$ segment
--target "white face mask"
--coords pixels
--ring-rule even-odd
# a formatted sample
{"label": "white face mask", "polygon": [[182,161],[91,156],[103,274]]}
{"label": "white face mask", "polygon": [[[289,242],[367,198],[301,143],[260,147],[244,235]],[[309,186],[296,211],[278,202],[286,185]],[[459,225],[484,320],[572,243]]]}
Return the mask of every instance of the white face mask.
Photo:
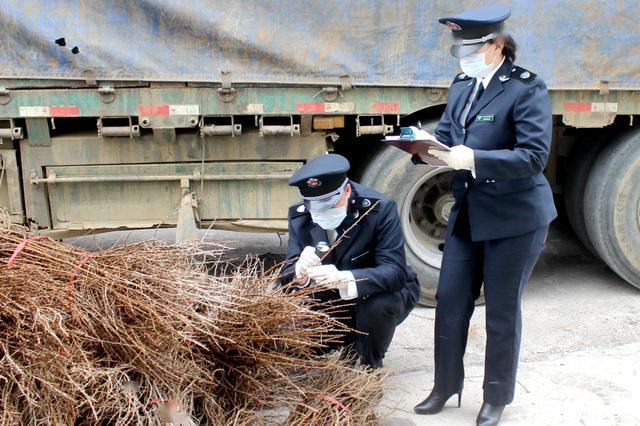
{"label": "white face mask", "polygon": [[337,228],[343,221],[346,217],[347,213],[346,206],[342,207],[336,207],[320,212],[315,213],[311,211],[311,215],[313,222],[317,224],[322,228],[326,230],[333,230]]}
{"label": "white face mask", "polygon": [[493,68],[493,64],[486,64],[485,61],[486,53],[476,53],[460,58],[460,65],[464,73],[473,78],[483,78],[489,75],[489,74]]}

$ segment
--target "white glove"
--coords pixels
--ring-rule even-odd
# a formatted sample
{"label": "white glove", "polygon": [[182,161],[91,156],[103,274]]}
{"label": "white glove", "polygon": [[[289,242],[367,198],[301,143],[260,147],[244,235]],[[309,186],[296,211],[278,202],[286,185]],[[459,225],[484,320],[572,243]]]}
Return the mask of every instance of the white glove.
{"label": "white glove", "polygon": [[321,264],[321,259],[316,255],[314,247],[309,246],[305,247],[300,255],[298,260],[295,265],[295,273],[297,279],[307,274],[309,269],[316,266]]}
{"label": "white glove", "polygon": [[308,270],[308,277],[320,284],[325,285],[331,288],[339,290],[341,298],[346,300],[358,297],[356,282],[352,272],[348,271],[339,271],[335,265],[330,264],[328,265],[322,265],[314,267]]}
{"label": "white glove", "polygon": [[455,170],[471,170],[475,168],[474,153],[472,149],[464,145],[458,145],[453,147],[448,151],[429,149],[428,154],[436,157],[445,162],[450,167]]}

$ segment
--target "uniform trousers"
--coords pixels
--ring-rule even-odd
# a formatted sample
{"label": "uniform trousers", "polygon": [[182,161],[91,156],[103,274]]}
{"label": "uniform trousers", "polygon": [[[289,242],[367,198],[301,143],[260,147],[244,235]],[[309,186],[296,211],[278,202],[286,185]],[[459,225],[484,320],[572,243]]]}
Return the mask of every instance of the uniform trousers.
{"label": "uniform trousers", "polygon": [[451,231],[446,239],[438,289],[436,294],[437,302],[434,338],[435,353],[435,390],[442,395],[450,396],[462,390],[464,378],[463,356],[465,352],[470,318],[474,310],[474,302],[479,296],[483,286],[486,305],[486,332],[487,336],[485,352],[484,401],[494,405],[506,405],[513,401],[522,327],[521,314],[521,295],[544,246],[548,230],[548,225],[518,236],[493,240],[472,242],[468,226],[468,217],[463,207],[456,222],[464,221]]}
{"label": "uniform trousers", "polygon": [[314,299],[322,301],[325,309],[328,302],[335,307],[329,314],[339,320],[348,327],[354,330],[341,337],[340,341],[327,344],[323,352],[331,351],[343,346],[352,347],[362,358],[365,363],[374,368],[383,368],[383,358],[392,340],[396,328],[409,314],[403,303],[402,297],[399,292],[374,294],[366,299],[341,300],[337,291],[327,291],[314,294]]}

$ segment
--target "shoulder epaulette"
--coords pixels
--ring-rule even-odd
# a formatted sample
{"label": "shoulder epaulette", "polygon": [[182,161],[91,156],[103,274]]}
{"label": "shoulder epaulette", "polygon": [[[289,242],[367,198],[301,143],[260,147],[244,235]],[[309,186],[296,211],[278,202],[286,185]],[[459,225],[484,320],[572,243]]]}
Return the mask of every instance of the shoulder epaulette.
{"label": "shoulder epaulette", "polygon": [[523,82],[527,84],[531,83],[536,77],[538,75],[521,67],[514,65],[511,72],[511,77],[518,80]]}
{"label": "shoulder epaulette", "polygon": [[292,219],[306,214],[307,213],[307,209],[305,208],[304,204],[300,203],[294,205],[289,208],[289,218]]}
{"label": "shoulder epaulette", "polygon": [[465,73],[463,72],[456,75],[452,83],[452,84],[455,83],[462,81],[471,80],[471,79],[472,78]]}
{"label": "shoulder epaulette", "polygon": [[379,200],[375,198],[359,197],[354,197],[351,201],[352,207],[361,210],[368,210],[372,206]]}

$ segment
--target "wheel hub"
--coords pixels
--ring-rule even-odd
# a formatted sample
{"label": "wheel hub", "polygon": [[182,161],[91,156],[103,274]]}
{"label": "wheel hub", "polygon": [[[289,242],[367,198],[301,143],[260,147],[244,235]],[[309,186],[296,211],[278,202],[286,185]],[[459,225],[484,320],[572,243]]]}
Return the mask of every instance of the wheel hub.
{"label": "wheel hub", "polygon": [[436,202],[435,206],[434,211],[436,218],[441,224],[447,226],[451,210],[455,202],[455,199],[451,193],[447,193],[440,197]]}
{"label": "wheel hub", "polygon": [[433,168],[413,185],[407,194],[401,209],[402,228],[408,248],[423,262],[435,268],[440,268],[442,257],[442,252],[449,216],[455,201],[450,189],[452,173],[446,168]]}

